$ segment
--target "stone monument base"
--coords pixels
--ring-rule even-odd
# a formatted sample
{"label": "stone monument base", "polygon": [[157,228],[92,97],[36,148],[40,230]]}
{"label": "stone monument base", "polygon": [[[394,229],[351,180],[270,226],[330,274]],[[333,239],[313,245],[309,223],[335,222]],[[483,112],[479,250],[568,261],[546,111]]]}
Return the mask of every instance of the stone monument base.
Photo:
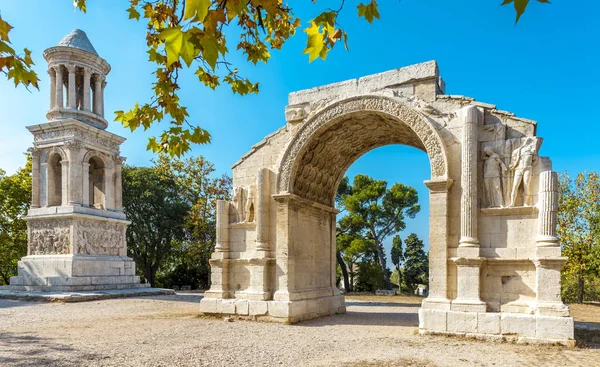
{"label": "stone monument base", "polygon": [[139,277],[135,275],[135,262],[131,258],[124,256],[56,255],[31,255],[23,258],[18,264],[18,275],[11,278],[9,289],[13,290],[50,292],[59,291],[86,291],[116,289],[148,288],[150,284],[141,284]]}
{"label": "stone monument base", "polygon": [[233,299],[211,298],[203,298],[200,303],[200,311],[205,314],[222,316],[227,315],[235,315],[243,317],[251,317],[257,319],[293,324],[310,319],[337,314],[342,314],[346,312],[343,295],[337,294],[338,295],[327,296],[311,299],[288,301]]}
{"label": "stone monument base", "polygon": [[501,312],[467,312],[420,308],[419,313],[419,332],[423,335],[453,335],[469,337],[486,340],[503,341],[510,341],[533,344],[541,343],[546,344],[560,344],[570,346],[575,345],[574,334],[574,322],[572,317],[563,317]]}

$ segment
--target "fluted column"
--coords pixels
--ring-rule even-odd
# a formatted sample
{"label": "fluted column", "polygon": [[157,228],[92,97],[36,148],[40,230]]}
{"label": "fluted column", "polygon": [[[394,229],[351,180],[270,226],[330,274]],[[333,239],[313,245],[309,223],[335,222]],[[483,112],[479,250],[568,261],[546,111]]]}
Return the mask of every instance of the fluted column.
{"label": "fluted column", "polygon": [[76,102],[76,67],[72,65],[67,65],[66,67],[68,71],[68,108],[71,109],[77,109]]}
{"label": "fluted column", "polygon": [[54,66],[56,80],[55,78],[55,107],[61,109],[59,108],[63,108],[63,84],[64,84],[63,80],[63,76],[62,69],[61,65]]}
{"label": "fluted column", "polygon": [[478,209],[477,204],[478,197],[477,188],[477,163],[478,141],[478,129],[481,118],[481,113],[476,106],[468,106],[461,111],[463,119],[462,146],[462,159],[461,182],[462,191],[461,196],[461,237],[459,243],[459,247],[479,247],[479,242],[477,236]]}
{"label": "fluted column", "polygon": [[41,171],[40,160],[40,150],[37,148],[30,148],[29,151],[32,157],[32,195],[31,208],[35,209],[40,207],[40,176]]}
{"label": "fluted column", "polygon": [[50,78],[50,110],[54,109],[56,106],[56,72],[52,69],[48,69],[48,74]]}
{"label": "fluted column", "polygon": [[90,111],[90,85],[91,73],[89,69],[88,68],[84,68],[83,73],[83,109],[86,111]]}
{"label": "fluted column", "polygon": [[95,74],[94,77],[94,89],[93,94],[94,98],[93,111],[96,114],[100,115],[100,111],[102,90],[102,85],[101,87],[102,82],[101,78],[99,74]]}
{"label": "fluted column", "polygon": [[229,249],[229,207],[230,203],[225,200],[217,200],[216,217],[216,241],[215,252],[227,252]]}
{"label": "fluted column", "polygon": [[558,238],[556,233],[558,204],[558,176],[556,172],[548,171],[540,172],[539,181],[539,210],[537,246],[546,247],[558,246]]}
{"label": "fluted column", "polygon": [[258,169],[257,184],[257,192],[256,209],[255,213],[256,217],[256,249],[260,251],[269,251],[269,227],[268,229],[269,221],[269,209],[270,193],[269,170],[265,168]]}

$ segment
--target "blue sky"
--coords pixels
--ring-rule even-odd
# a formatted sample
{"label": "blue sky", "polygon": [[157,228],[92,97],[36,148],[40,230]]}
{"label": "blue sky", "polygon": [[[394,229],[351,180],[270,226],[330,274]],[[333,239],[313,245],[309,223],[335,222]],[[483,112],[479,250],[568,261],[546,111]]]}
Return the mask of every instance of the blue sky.
{"label": "blue sky", "polygon": [[[514,27],[514,9],[510,6],[499,7],[500,0],[415,0],[393,1],[380,0],[381,19],[371,25],[356,17],[356,1],[346,1],[345,9],[339,21],[349,34],[350,52],[336,48],[325,61],[319,60],[309,64],[306,55],[301,54],[306,36],[301,32],[279,52],[272,52],[273,59],[266,65],[246,65],[240,56],[229,57],[246,76],[261,82],[259,95],[242,97],[234,95],[226,87],[213,91],[202,86],[190,72],[181,78],[181,99],[189,108],[191,123],[201,125],[212,134],[213,144],[195,147],[191,154],[203,155],[215,164],[219,173],[230,173],[230,166],[262,138],[285,124],[284,111],[289,92],[367,75],[433,59],[437,60],[449,94],[462,94],[538,121],[538,135],[545,139],[540,154],[552,157],[555,171],[579,172],[600,169],[600,157],[597,127],[600,123],[597,112],[600,77],[599,55],[600,35],[597,20],[600,4],[594,0],[556,1],[551,5],[532,2],[518,25]],[[49,100],[49,81],[41,51],[58,43],[61,38],[76,27],[84,30],[100,55],[112,65],[105,94],[107,119],[112,120],[110,111],[129,109],[135,102],[146,102],[150,96],[152,66],[147,62],[144,25],[128,19],[125,0],[89,0],[87,15],[74,11],[70,0],[29,0],[26,7],[20,0],[1,0],[0,15],[16,28],[10,33],[14,47],[32,49],[37,71],[41,78],[40,91],[27,92],[0,77],[0,167],[11,173],[24,163],[23,153],[31,144],[32,138],[25,126],[44,122]],[[361,158],[349,169],[349,175],[362,173],[391,182],[402,182],[418,189],[423,209],[416,219],[408,221],[408,228],[403,237],[414,231],[428,242],[427,188],[421,183],[430,175],[427,155],[415,149],[401,146],[389,146],[374,150]],[[112,121],[107,130],[128,138],[121,150],[132,165],[147,165],[154,155],[145,150],[146,138],[160,132],[161,126],[147,132],[137,131],[133,134]],[[292,0],[291,5],[304,22],[329,6],[337,9],[339,1]]]}

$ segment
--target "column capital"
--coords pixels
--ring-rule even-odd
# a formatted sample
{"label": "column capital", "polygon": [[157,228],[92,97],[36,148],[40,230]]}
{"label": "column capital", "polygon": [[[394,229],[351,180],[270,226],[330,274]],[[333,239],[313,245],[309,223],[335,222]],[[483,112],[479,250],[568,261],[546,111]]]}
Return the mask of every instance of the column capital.
{"label": "column capital", "polygon": [[76,70],[76,66],[72,64],[68,64],[64,65],[66,69],[67,69],[69,73],[74,73]]}
{"label": "column capital", "polygon": [[122,165],[126,160],[126,157],[120,156],[121,155],[116,155],[112,157],[113,162],[116,164]]}
{"label": "column capital", "polygon": [[62,70],[62,66],[64,65],[60,64],[53,64],[53,65],[49,67],[49,71],[51,69],[55,71],[56,73],[60,73]]}
{"label": "column capital", "polygon": [[69,140],[64,143],[64,146],[69,150],[74,152],[77,151],[83,147],[83,146],[81,143],[81,142],[74,140]]}
{"label": "column capital", "polygon": [[39,157],[41,153],[41,149],[36,147],[31,147],[27,149],[28,150],[26,151],[30,153],[32,157],[39,158]]}
{"label": "column capital", "polygon": [[90,68],[86,67],[82,67],[84,76],[87,77],[91,77],[92,73],[92,70]]}

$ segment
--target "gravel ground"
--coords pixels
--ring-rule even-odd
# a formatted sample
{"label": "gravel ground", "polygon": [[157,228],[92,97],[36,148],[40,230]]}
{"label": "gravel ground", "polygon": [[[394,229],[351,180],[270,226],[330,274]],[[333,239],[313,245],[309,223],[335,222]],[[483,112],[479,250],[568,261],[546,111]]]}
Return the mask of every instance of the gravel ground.
{"label": "gravel ground", "polygon": [[198,316],[199,294],[181,294],[174,296],[117,299],[77,303],[46,303],[0,300],[0,366],[280,366],[496,366],[600,366],[600,349],[595,349],[484,343],[456,338],[420,336],[416,334],[418,303],[407,300],[402,303],[378,301],[370,302],[358,299],[347,299],[348,314],[313,320],[292,326],[287,325],[236,320],[232,322]]}

